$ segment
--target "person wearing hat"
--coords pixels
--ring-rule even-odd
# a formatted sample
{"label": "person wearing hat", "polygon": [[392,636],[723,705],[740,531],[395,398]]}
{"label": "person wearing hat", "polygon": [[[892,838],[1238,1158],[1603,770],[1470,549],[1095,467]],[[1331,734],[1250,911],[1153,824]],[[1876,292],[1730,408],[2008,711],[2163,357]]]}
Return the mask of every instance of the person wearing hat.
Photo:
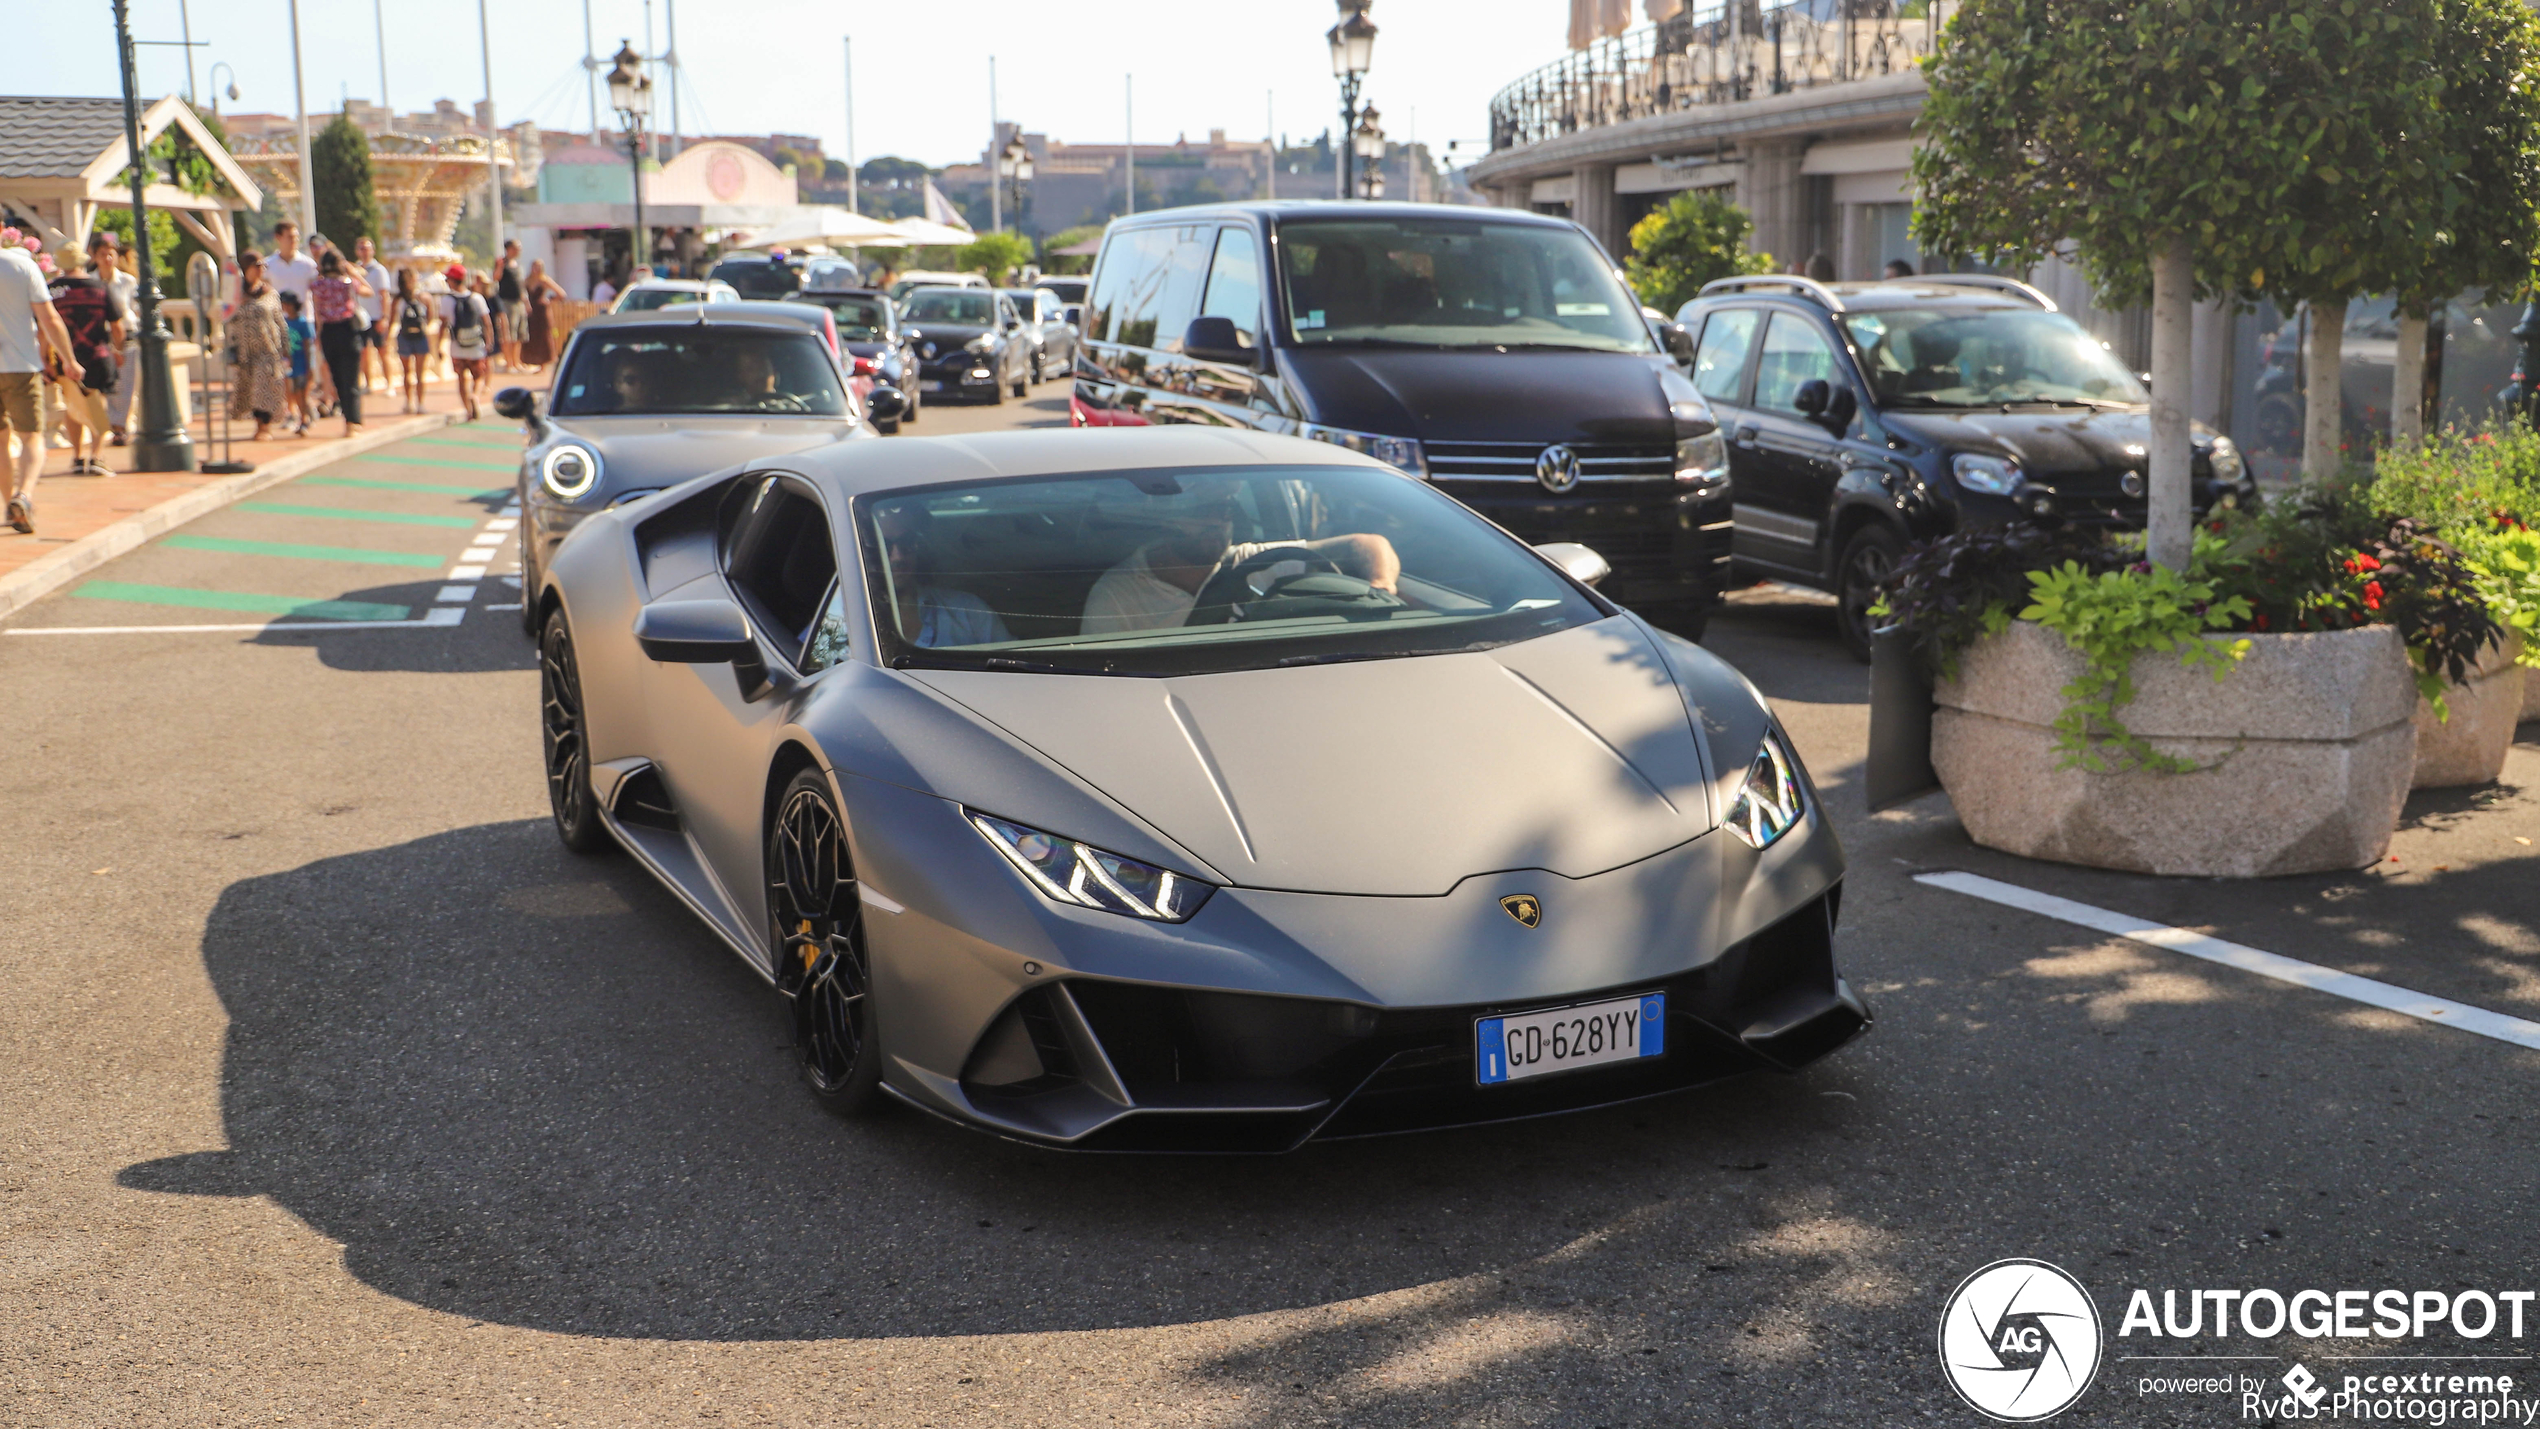
{"label": "person wearing hat", "polygon": [[482,296],[471,290],[468,271],[462,264],[452,264],[443,274],[448,290],[442,301],[441,343],[456,377],[460,397],[468,422],[479,419],[477,390],[488,382],[488,357],[498,344],[493,334],[490,307]]}

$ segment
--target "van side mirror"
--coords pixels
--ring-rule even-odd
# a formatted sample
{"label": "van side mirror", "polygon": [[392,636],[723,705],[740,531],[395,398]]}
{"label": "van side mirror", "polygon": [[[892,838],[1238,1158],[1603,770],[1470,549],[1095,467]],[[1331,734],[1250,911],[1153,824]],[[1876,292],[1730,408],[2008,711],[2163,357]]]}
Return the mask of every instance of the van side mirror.
{"label": "van side mirror", "polygon": [[1584,544],[1573,542],[1558,542],[1534,546],[1534,550],[1560,568],[1573,579],[1593,588],[1612,573],[1610,563],[1600,554]]}
{"label": "van side mirror", "polygon": [[1664,348],[1680,364],[1690,367],[1695,360],[1696,354],[1695,344],[1689,331],[1681,322],[1669,321],[1659,324],[1659,331]]}
{"label": "van side mirror", "polygon": [[1242,344],[1239,333],[1231,319],[1220,316],[1202,316],[1192,320],[1185,333],[1182,346],[1184,354],[1196,360],[1245,366],[1255,365],[1255,350]]}
{"label": "van side mirror", "polygon": [[1805,416],[1816,417],[1826,414],[1831,402],[1831,386],[1825,379],[1809,379],[1798,386],[1793,397],[1794,410]]}
{"label": "van side mirror", "polygon": [[528,389],[514,386],[503,389],[495,395],[492,404],[498,415],[509,420],[526,421],[534,418],[538,410],[537,395]]}
{"label": "van side mirror", "polygon": [[904,416],[907,404],[904,394],[895,387],[887,385],[877,385],[868,396],[869,417],[876,422],[895,422]]}

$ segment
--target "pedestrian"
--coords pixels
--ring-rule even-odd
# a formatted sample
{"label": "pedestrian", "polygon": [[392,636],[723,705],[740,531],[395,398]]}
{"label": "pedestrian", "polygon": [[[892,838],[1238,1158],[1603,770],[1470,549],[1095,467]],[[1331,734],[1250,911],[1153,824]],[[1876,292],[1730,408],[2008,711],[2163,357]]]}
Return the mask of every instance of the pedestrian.
{"label": "pedestrian", "polygon": [[72,444],[72,474],[98,476],[110,475],[100,460],[108,429],[107,397],[114,387],[116,359],[122,354],[127,318],[107,283],[86,273],[86,261],[78,249],[65,248],[56,259],[60,271],[49,285],[53,305],[71,337],[71,351],[67,361],[57,361],[54,370],[57,391]]}
{"label": "pedestrian", "polygon": [[359,433],[362,427],[361,395],[362,343],[357,315],[359,298],[371,289],[337,250],[329,249],[320,260],[320,275],[311,286],[311,311],[317,325],[319,350],[325,361],[338,409],[344,417],[346,437]]}
{"label": "pedestrian", "polygon": [[109,398],[108,419],[112,446],[126,446],[129,413],[138,383],[138,344],[139,310],[133,253],[111,233],[101,229],[92,234],[89,244],[92,273],[107,285],[127,315],[125,344],[117,356],[117,382]]}
{"label": "pedestrian", "polygon": [[394,329],[397,360],[402,373],[403,411],[410,414],[423,412],[425,366],[430,353],[429,329],[431,308],[412,269],[399,269],[394,294],[387,304],[385,327]]}
{"label": "pedestrian", "polygon": [[267,280],[277,292],[297,296],[305,306],[312,285],[318,275],[317,261],[300,250],[298,229],[295,223],[285,220],[276,224],[272,231],[275,246],[273,254],[265,263]]}
{"label": "pedestrian", "polygon": [[[487,357],[495,345],[491,336],[492,316],[484,297],[471,289],[468,272],[462,265],[452,264],[444,274],[448,290],[442,301],[441,341],[455,376],[467,422],[477,421],[479,414],[477,392],[488,380]],[[481,286],[485,281],[480,274],[476,281]]]}
{"label": "pedestrian", "polygon": [[45,274],[32,253],[18,244],[15,229],[0,233],[0,437],[14,437],[15,453],[5,511],[7,523],[21,535],[35,533],[33,497],[46,454],[46,356],[48,347],[57,359],[67,359],[71,351],[70,335],[52,301]]}
{"label": "pedestrian", "polygon": [[520,349],[526,333],[527,317],[524,285],[519,264],[520,247],[517,240],[505,240],[496,270],[492,297],[499,312],[496,330],[506,371],[518,372],[522,366]]}
{"label": "pedestrian", "polygon": [[288,327],[281,296],[272,283],[260,254],[248,249],[239,256],[239,299],[225,322],[230,373],[229,416],[235,420],[252,415],[256,425],[253,440],[266,440],[276,414],[287,414],[294,403],[286,381],[293,362],[294,336]]}
{"label": "pedestrian", "polygon": [[316,332],[306,317],[303,299],[284,290],[279,296],[288,338],[288,397],[293,435],[305,436],[313,422],[310,395],[311,374],[316,347]]}
{"label": "pedestrian", "polygon": [[1831,282],[1836,280],[1836,269],[1830,257],[1821,251],[1812,254],[1807,260],[1804,269],[1804,276],[1816,282]]}
{"label": "pedestrian", "polygon": [[591,301],[603,314],[609,310],[617,295],[618,289],[605,273],[591,291]]}
{"label": "pedestrian", "polygon": [[[385,305],[395,286],[390,270],[376,259],[374,241],[366,234],[355,241],[353,266],[371,292],[358,301],[368,321],[361,331],[365,391],[381,390],[396,385],[388,355],[389,325]],[[375,366],[378,380],[373,383],[369,377]]]}
{"label": "pedestrian", "polygon": [[523,283],[523,302],[527,312],[527,333],[520,347],[520,357],[532,373],[538,372],[554,360],[553,329],[550,305],[554,299],[566,296],[564,289],[546,274],[542,260],[533,260]]}
{"label": "pedestrian", "polygon": [[1892,259],[1887,262],[1884,269],[1884,277],[1889,279],[1910,278],[1917,275],[1913,264],[1902,259]]}

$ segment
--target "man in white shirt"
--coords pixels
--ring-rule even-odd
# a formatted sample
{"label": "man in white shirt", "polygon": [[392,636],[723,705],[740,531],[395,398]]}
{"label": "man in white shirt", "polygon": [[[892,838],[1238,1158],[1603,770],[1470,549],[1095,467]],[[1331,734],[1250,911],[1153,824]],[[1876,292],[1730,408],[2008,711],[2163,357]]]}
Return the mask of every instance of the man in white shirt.
{"label": "man in white shirt", "polygon": [[128,315],[126,344],[117,355],[117,381],[109,396],[108,413],[112,445],[126,446],[129,411],[138,381],[138,344],[137,259],[127,252],[113,234],[99,229],[88,240],[93,275],[108,286],[121,309]]}
{"label": "man in white shirt", "polygon": [[43,353],[48,344],[63,363],[76,371],[77,361],[68,328],[54,307],[46,276],[29,252],[15,245],[0,246],[0,440],[15,439],[11,486],[5,509],[7,525],[24,535],[35,533],[32,496],[46,456],[45,435],[47,423]]}
{"label": "man in white shirt", "polygon": [[1382,591],[1393,592],[1402,570],[1399,555],[1385,537],[1362,532],[1316,539],[1255,543],[1232,543],[1232,526],[1240,512],[1233,483],[1220,479],[1200,479],[1179,494],[1159,501],[1154,511],[1167,523],[1167,533],[1137,550],[1098,580],[1087,598],[1079,632],[1088,635],[1180,627],[1188,618],[1204,585],[1217,572],[1268,550],[1290,548],[1315,554]]}
{"label": "man in white shirt", "polygon": [[619,291],[604,275],[592,290],[591,301],[604,312],[608,309]]}
{"label": "man in white shirt", "polygon": [[265,259],[266,278],[278,292],[295,294],[305,314],[308,310],[310,288],[318,272],[316,261],[300,251],[298,228],[293,222],[286,220],[275,225],[273,232],[275,251]]}
{"label": "man in white shirt", "polygon": [[[365,390],[381,390],[393,384],[393,378],[386,347],[388,325],[385,319],[385,304],[394,291],[394,280],[389,270],[376,259],[373,239],[365,235],[355,241],[354,266],[370,287],[370,296],[357,297],[356,302],[369,319],[368,329],[359,334]],[[377,375],[374,382],[370,376],[375,368]]]}

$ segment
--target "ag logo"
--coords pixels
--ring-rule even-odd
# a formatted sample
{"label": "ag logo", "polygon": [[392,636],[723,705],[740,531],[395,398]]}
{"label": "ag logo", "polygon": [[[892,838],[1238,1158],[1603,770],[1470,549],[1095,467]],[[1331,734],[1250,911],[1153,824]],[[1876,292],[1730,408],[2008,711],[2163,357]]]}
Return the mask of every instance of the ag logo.
{"label": "ag logo", "polygon": [[1531,929],[1537,927],[1541,921],[1542,911],[1539,900],[1534,895],[1518,894],[1502,898],[1499,902],[1504,911],[1523,926]]}
{"label": "ag logo", "polygon": [[1579,478],[1578,457],[1568,446],[1556,444],[1545,448],[1539,455],[1535,465],[1535,474],[1543,488],[1552,493],[1567,492],[1576,485]]}
{"label": "ag logo", "polygon": [[1939,1337],[1940,1358],[1949,1383],[1972,1408],[1999,1421],[2028,1422],[2049,1419],[2074,1403],[2088,1387],[2101,1358],[2101,1324],[2094,1304],[2078,1282],[2059,1268],[2035,1259],[2008,1259],[1981,1268],[1958,1286],[1944,1307]]}

